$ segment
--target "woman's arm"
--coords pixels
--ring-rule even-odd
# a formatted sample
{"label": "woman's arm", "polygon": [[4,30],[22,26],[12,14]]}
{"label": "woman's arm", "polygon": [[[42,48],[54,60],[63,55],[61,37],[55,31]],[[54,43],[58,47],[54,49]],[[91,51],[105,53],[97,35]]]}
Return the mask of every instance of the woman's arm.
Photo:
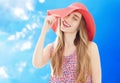
{"label": "woman's arm", "polygon": [[34,67],[39,68],[40,68],[46,64],[50,58],[50,50],[51,44],[47,45],[45,49],[43,49],[45,37],[47,32],[49,29],[54,23],[56,19],[55,16],[51,15],[52,16],[47,16],[45,20],[44,25],[42,29],[42,31],[39,39],[34,52],[32,62]]}
{"label": "woman's arm", "polygon": [[101,79],[102,81],[101,76],[101,68],[100,57],[97,45],[93,42],[90,42],[89,45],[88,49],[89,47],[89,49],[91,61],[92,71],[92,83],[101,83]]}

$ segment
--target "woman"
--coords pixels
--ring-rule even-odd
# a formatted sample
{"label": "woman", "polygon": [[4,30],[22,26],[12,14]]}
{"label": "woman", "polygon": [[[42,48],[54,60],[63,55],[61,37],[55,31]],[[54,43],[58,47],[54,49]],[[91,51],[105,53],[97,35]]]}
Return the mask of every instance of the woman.
{"label": "woman", "polygon": [[[48,15],[45,20],[44,24],[38,43],[34,52],[33,59],[33,64],[36,68],[40,68],[44,66],[50,59],[51,63],[51,70],[52,70],[50,78],[50,83],[101,83],[101,70],[100,59],[98,50],[97,45],[93,42],[92,41],[94,37],[95,33],[95,26],[94,21],[91,15],[87,9],[83,4],[77,2],[72,4],[66,8],[60,9],[50,10],[48,11]],[[44,48],[43,47],[46,34],[50,27],[56,32],[57,36],[55,43],[49,44]]]}

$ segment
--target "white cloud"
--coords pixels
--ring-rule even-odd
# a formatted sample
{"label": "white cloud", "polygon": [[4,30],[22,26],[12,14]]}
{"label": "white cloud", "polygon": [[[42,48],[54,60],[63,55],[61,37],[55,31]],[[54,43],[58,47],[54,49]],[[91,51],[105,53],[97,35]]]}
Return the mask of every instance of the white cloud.
{"label": "white cloud", "polygon": [[26,27],[25,29],[24,27],[22,30],[23,33],[26,33],[27,31]]}
{"label": "white cloud", "polygon": [[7,35],[9,34],[5,32],[0,30],[0,35]]}
{"label": "white cloud", "polygon": [[25,5],[28,10],[33,11],[34,10],[33,6],[31,2],[26,2],[26,4]]}
{"label": "white cloud", "polygon": [[26,62],[21,62],[16,64],[18,72],[21,73],[22,73],[27,64]]}
{"label": "white cloud", "polygon": [[25,42],[24,42],[21,47],[20,50],[22,51],[31,49],[32,45],[33,44],[29,41]]}
{"label": "white cloud", "polygon": [[9,2],[11,1],[7,0],[0,0],[0,5],[4,7],[8,7],[10,5]]}
{"label": "white cloud", "polygon": [[35,70],[34,68],[30,68],[29,71],[32,75],[33,74]]}
{"label": "white cloud", "polygon": [[26,13],[24,9],[23,8],[15,7],[17,8],[13,8],[13,14],[17,17],[18,17],[23,20],[28,20],[29,18]]}
{"label": "white cloud", "polygon": [[28,38],[30,41],[33,37],[33,35],[30,35]]}
{"label": "white cloud", "polygon": [[28,25],[27,23],[26,28],[31,31],[32,29],[32,28],[29,23]]}
{"label": "white cloud", "polygon": [[21,35],[21,33],[20,32],[16,32],[16,39],[19,39]]}
{"label": "white cloud", "polygon": [[[21,38],[25,38],[27,34],[31,32],[32,34],[33,35],[34,33],[34,31],[32,31],[38,27],[40,25],[35,22],[31,23],[33,24],[28,24],[24,27],[26,28],[23,28],[21,32],[16,32],[16,33],[9,36],[8,39],[10,41],[12,41],[17,40]],[[2,35],[3,33],[0,32]],[[32,38],[33,36],[31,36]],[[31,39],[32,39],[31,37],[30,40]]]}
{"label": "white cloud", "polygon": [[39,11],[39,14],[41,18],[45,18],[46,17],[45,13],[44,15],[42,11]]}
{"label": "white cloud", "polygon": [[8,10],[7,14],[8,13],[9,13],[13,15],[13,17],[16,17],[23,20],[28,20],[29,18],[29,12],[34,10],[35,1],[33,0],[11,0],[13,1],[7,0],[0,0],[0,6],[2,7],[3,11],[1,12],[5,12],[5,10]]}
{"label": "white cloud", "polygon": [[49,74],[44,75],[46,76],[41,76],[42,79],[45,80],[49,77]]}
{"label": "white cloud", "polygon": [[0,67],[0,78],[8,78],[9,77],[6,71],[6,68],[4,67]]}
{"label": "white cloud", "polygon": [[44,3],[46,1],[44,0],[39,0],[40,3]]}
{"label": "white cloud", "polygon": [[38,25],[37,23],[33,23],[32,25],[32,29],[34,29],[39,26]]}
{"label": "white cloud", "polygon": [[35,23],[29,24],[28,25],[27,23],[26,28],[31,31],[38,27],[38,24],[34,22]]}
{"label": "white cloud", "polygon": [[22,38],[26,38],[24,37],[26,36],[24,32],[20,32]]}
{"label": "white cloud", "polygon": [[16,32],[16,34],[12,35],[11,34],[8,38],[9,41],[17,40],[15,39],[20,39],[20,37],[24,38],[25,36],[26,35],[22,32]]}
{"label": "white cloud", "polygon": [[20,6],[18,7],[23,7],[29,10],[34,9],[34,8],[35,1],[33,0],[11,0],[13,1],[7,0],[0,0],[0,6],[7,8],[11,8],[10,9],[13,7]]}
{"label": "white cloud", "polygon": [[24,27],[21,32],[17,32],[13,35],[10,35],[8,38],[9,41],[12,41],[18,39],[22,38],[20,37],[25,38],[27,31],[26,27],[25,29]]}
{"label": "white cloud", "polygon": [[[21,40],[15,41],[15,42],[11,44],[9,42],[6,46],[6,44],[2,47],[6,47],[3,49],[7,50],[5,49],[11,49],[9,50],[8,51],[8,55],[18,52],[21,52],[29,50],[32,48],[32,44],[31,40],[28,39],[29,40],[23,41],[25,40]],[[31,37],[29,38],[31,39]],[[8,46],[8,44],[9,44],[9,45]]]}
{"label": "white cloud", "polygon": [[17,39],[15,37],[15,36],[16,35],[10,35],[8,38],[9,41]]}

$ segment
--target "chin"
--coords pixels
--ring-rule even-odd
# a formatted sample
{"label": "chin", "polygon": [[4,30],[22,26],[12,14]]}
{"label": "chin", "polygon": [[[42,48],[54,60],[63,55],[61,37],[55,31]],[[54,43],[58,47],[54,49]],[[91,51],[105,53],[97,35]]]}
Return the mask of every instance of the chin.
{"label": "chin", "polygon": [[72,33],[73,31],[74,30],[66,29],[61,28],[60,30],[65,33]]}
{"label": "chin", "polygon": [[61,28],[59,29],[64,32],[69,32],[70,30],[69,29]]}

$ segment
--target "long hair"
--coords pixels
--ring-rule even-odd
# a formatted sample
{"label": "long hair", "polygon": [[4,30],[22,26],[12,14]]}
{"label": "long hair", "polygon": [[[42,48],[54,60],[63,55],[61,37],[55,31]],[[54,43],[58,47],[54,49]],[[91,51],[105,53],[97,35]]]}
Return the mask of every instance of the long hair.
{"label": "long hair", "polygon": [[[77,51],[76,49],[77,58],[77,62],[76,71],[78,74],[78,76],[76,80],[76,83],[85,83],[86,81],[86,75],[91,75],[91,63],[88,51],[87,52],[88,46],[88,40],[89,42],[88,38],[87,31],[85,24],[85,21],[83,17],[82,16],[80,23],[79,28],[78,26],[78,31],[77,31],[75,40],[74,41],[74,46],[75,44]],[[56,75],[61,76],[62,74],[62,67],[64,56],[63,58],[64,44],[64,33],[58,29],[58,36],[56,40],[57,42],[56,41],[56,46],[54,48],[54,52],[53,50],[51,61],[51,65],[53,69],[53,75]],[[59,29],[60,25],[59,22],[58,24],[59,24],[58,27]]]}

